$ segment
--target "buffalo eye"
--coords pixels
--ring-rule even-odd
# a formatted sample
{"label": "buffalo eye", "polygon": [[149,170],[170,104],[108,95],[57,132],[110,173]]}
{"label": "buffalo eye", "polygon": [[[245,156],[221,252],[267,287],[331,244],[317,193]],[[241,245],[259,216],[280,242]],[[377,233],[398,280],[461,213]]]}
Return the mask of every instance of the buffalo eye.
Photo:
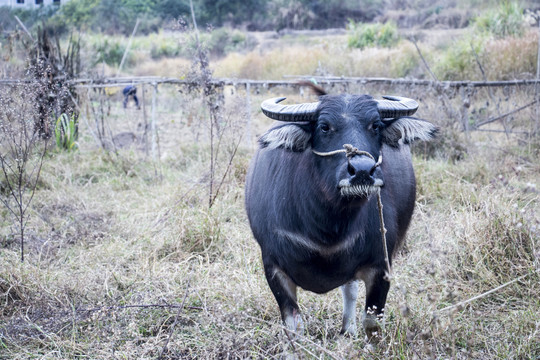
{"label": "buffalo eye", "polygon": [[379,131],[382,127],[382,123],[380,121],[376,121],[370,124],[370,129],[374,130],[375,131]]}
{"label": "buffalo eye", "polygon": [[330,127],[327,123],[323,123],[319,125],[319,129],[320,129],[322,133],[327,133],[329,132],[331,128]]}

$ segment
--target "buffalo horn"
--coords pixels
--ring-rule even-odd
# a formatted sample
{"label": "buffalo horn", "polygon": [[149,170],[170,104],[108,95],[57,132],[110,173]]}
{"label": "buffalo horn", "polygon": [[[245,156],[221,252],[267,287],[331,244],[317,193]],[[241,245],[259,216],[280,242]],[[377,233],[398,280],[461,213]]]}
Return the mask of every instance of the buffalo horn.
{"label": "buffalo horn", "polygon": [[409,116],[413,115],[416,111],[419,105],[415,100],[409,98],[394,96],[383,96],[384,100],[376,100],[379,112],[382,119],[402,117],[403,116]]}
{"label": "buffalo horn", "polygon": [[313,121],[319,102],[305,103],[290,105],[282,105],[277,104],[287,98],[283,97],[279,97],[266,100],[261,104],[262,112],[268,117],[275,120],[295,122],[304,121]]}

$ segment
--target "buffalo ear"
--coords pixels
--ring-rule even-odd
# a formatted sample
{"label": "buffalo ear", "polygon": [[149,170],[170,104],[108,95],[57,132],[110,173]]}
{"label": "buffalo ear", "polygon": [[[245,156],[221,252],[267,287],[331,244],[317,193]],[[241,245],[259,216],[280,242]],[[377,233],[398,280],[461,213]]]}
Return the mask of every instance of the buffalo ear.
{"label": "buffalo ear", "polygon": [[393,120],[383,121],[385,126],[381,133],[383,142],[391,146],[398,147],[401,139],[403,143],[408,144],[416,140],[428,141],[434,138],[438,131],[438,127],[427,121],[411,117],[402,117]]}
{"label": "buffalo ear", "polygon": [[277,126],[269,130],[258,139],[261,148],[267,147],[271,149],[282,148],[297,152],[302,152],[310,147],[311,133],[311,123],[289,123]]}

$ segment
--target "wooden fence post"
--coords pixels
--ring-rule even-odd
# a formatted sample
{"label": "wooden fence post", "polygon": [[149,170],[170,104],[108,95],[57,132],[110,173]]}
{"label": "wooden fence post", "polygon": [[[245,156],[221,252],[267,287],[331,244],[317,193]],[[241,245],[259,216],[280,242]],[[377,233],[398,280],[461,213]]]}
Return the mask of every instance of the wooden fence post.
{"label": "wooden fence post", "polygon": [[148,124],[146,112],[145,91],[145,86],[143,82],[142,87],[142,98],[141,100],[142,104],[143,118],[143,137],[145,154],[147,157],[149,153],[148,138]]}
{"label": "wooden fence post", "polygon": [[249,143],[250,150],[251,149],[253,149],[252,132],[252,121],[251,108],[250,87],[251,87],[249,82],[246,82],[246,101],[247,119],[248,117],[247,123],[247,127],[246,131]]}
{"label": "wooden fence post", "polygon": [[[535,100],[539,99],[538,83],[540,80],[540,13],[537,17],[538,27],[538,42],[537,65],[536,82],[535,86]],[[538,135],[540,123],[540,102],[538,102],[536,106],[536,115],[535,124],[533,132],[533,134]]]}
{"label": "wooden fence post", "polygon": [[469,90],[465,87],[461,87],[460,89],[460,93],[462,100],[462,115],[461,113],[463,130],[465,133],[467,140],[469,140],[469,129],[470,131],[469,122],[469,112],[468,110],[470,106],[470,94]]}
{"label": "wooden fence post", "polygon": [[152,99],[151,118],[151,134],[152,144],[151,148],[152,160],[156,161],[157,155],[157,134],[156,117],[157,87],[157,83],[153,82],[155,83],[152,83],[153,89]]}

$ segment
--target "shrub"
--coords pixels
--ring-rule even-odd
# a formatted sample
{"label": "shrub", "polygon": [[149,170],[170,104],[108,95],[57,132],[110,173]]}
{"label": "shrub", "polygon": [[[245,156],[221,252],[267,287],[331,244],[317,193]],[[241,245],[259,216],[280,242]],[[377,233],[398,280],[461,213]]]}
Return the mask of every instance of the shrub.
{"label": "shrub", "polygon": [[383,24],[378,23],[372,24],[355,23],[350,20],[348,27],[349,31],[348,42],[348,48],[358,48],[362,49],[366,47],[371,47],[375,46],[384,47],[391,47],[398,43],[399,37],[397,27],[394,23],[390,22]]}
{"label": "shrub", "polygon": [[219,29],[214,29],[210,32],[204,35],[204,42],[211,55],[220,57],[232,52],[246,50],[251,50],[256,44],[256,42],[252,36],[247,35],[240,31],[236,30],[230,30],[226,28],[217,28]]}
{"label": "shrub", "polygon": [[494,38],[487,36],[466,37],[456,42],[442,53],[440,57],[433,67],[434,72],[440,80],[483,80],[482,74],[479,67],[478,62],[482,65],[487,80],[502,80],[529,77],[536,73],[538,35],[536,31],[530,31],[520,38]]}
{"label": "shrub", "polygon": [[482,54],[485,46],[485,40],[482,38],[474,38],[466,37],[458,41],[457,41],[444,52],[435,64],[433,68],[435,74],[439,80],[460,80],[464,79],[473,80],[481,80],[481,73],[475,59],[475,54]]}
{"label": "shrub", "polygon": [[152,59],[159,59],[165,57],[175,57],[179,55],[181,51],[179,43],[174,41],[166,41],[163,39],[157,43],[154,43],[151,47],[150,52]]}
{"label": "shrub", "polygon": [[225,50],[228,45],[230,41],[230,35],[228,31],[224,28],[215,29],[209,33],[205,43],[207,47],[211,54],[219,56],[225,55]]}
{"label": "shrub", "polygon": [[15,15],[25,24],[28,29],[31,29],[54,16],[59,7],[57,6],[42,6],[34,8],[11,8],[7,6],[0,6],[0,23],[3,31],[7,32],[15,30],[19,25],[15,19]]}
{"label": "shrub", "polygon": [[[125,47],[119,40],[107,39],[107,38],[93,46],[97,54],[94,64],[105,62],[106,64],[114,66],[119,65],[121,61],[125,51]],[[132,59],[130,54],[128,53],[126,60],[126,64],[132,63]]]}
{"label": "shrub", "polygon": [[525,20],[522,9],[517,2],[506,0],[502,2],[497,10],[488,11],[474,20],[476,29],[482,32],[488,33],[498,38],[503,38],[509,36],[522,36],[525,31]]}

